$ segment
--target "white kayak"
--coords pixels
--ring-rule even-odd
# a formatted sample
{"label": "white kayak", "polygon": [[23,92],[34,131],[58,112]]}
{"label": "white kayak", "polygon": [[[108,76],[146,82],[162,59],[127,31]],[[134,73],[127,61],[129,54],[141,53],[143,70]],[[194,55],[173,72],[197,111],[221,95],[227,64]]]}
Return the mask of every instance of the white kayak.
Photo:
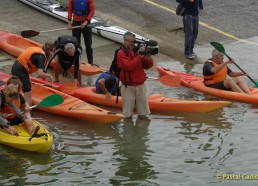
{"label": "white kayak", "polygon": [[[67,7],[65,7],[58,3],[57,1],[53,0],[19,0],[22,2],[45,13],[46,13],[61,20],[67,22],[68,12]],[[96,34],[111,40],[122,44],[123,42],[123,36],[128,30],[125,29],[118,26],[113,25],[109,25],[108,23],[104,24],[102,25],[104,26],[97,26],[92,29],[92,32]],[[147,39],[135,33],[134,34],[136,35],[136,39],[139,43],[140,42],[148,41],[150,39]],[[94,16],[91,22],[92,23],[96,23],[100,22],[103,23],[104,21],[99,18],[95,16]]]}

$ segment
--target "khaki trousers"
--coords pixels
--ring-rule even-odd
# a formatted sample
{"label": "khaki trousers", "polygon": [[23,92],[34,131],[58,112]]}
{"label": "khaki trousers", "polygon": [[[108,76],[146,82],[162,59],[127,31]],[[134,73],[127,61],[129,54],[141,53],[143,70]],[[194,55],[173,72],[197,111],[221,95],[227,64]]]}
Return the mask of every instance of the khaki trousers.
{"label": "khaki trousers", "polygon": [[147,90],[144,84],[143,85],[135,86],[129,86],[125,87],[125,85],[122,85],[121,88],[122,103],[123,115],[124,113],[125,117],[129,117],[132,116],[135,105],[136,103],[136,108],[138,116],[139,115],[146,115],[150,114],[150,111],[147,98]]}

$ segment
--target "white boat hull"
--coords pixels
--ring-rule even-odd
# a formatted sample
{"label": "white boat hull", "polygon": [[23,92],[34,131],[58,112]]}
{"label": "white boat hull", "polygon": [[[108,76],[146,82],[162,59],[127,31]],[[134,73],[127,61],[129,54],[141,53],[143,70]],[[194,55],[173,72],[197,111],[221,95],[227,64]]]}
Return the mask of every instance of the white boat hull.
{"label": "white boat hull", "polygon": [[[67,22],[68,18],[67,20],[68,15],[67,8],[59,4],[54,0],[19,0],[22,2],[32,7],[50,15],[63,21]],[[123,36],[128,30],[125,29],[117,26],[110,26],[105,25],[101,26],[97,26],[92,29],[92,32],[98,35],[122,44],[123,42]],[[134,33],[136,36],[136,40],[140,42],[148,41],[149,40],[145,38],[135,33]],[[93,23],[102,22],[104,21],[95,16],[91,21]]]}

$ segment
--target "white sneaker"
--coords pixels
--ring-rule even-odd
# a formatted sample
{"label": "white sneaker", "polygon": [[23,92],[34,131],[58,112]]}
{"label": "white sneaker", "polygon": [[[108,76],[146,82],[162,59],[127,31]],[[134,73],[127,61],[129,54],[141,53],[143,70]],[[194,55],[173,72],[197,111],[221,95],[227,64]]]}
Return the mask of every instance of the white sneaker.
{"label": "white sneaker", "polygon": [[192,59],[196,57],[194,54],[189,54],[184,56],[187,57],[185,58]]}

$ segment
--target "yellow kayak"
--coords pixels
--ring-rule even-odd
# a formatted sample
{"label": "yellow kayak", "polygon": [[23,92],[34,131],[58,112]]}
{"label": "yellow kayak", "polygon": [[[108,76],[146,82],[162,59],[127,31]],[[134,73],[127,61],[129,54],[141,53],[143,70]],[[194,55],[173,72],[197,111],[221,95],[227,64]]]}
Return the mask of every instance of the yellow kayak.
{"label": "yellow kayak", "polygon": [[40,129],[35,137],[31,137],[31,136],[27,131],[24,123],[17,125],[12,126],[15,127],[19,134],[19,136],[16,136],[8,134],[4,129],[0,129],[0,143],[11,147],[27,151],[44,153],[49,151],[51,147],[53,141],[53,137],[51,133],[48,131],[41,125],[35,120],[33,120],[34,126],[35,126],[39,125]]}

